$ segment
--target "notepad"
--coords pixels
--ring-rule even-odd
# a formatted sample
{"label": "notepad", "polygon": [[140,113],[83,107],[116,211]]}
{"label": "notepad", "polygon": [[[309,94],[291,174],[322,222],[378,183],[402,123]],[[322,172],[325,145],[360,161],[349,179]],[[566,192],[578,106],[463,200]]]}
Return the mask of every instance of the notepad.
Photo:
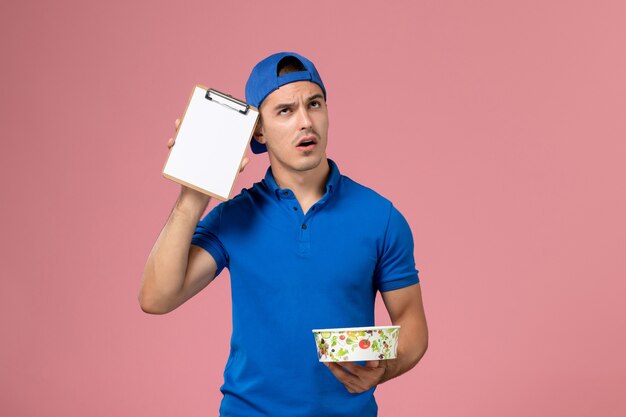
{"label": "notepad", "polygon": [[171,180],[223,201],[228,200],[233,189],[243,157],[252,137],[259,114],[258,109],[219,91],[195,85],[189,103],[179,126],[174,146],[170,150],[167,160],[163,169],[163,176]]}

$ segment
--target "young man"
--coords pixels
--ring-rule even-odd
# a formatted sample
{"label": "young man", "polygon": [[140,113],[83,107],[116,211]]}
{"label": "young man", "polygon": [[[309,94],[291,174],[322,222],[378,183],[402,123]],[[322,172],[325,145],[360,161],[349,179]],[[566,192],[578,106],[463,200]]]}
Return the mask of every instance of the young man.
{"label": "young man", "polygon": [[[231,276],[233,329],[230,354],[224,371],[223,398],[220,409],[221,416],[377,416],[377,405],[373,395],[376,386],[407,371],[416,365],[426,351],[428,335],[418,276],[413,257],[413,239],[408,223],[392,203],[372,190],[340,174],[337,164],[326,156],[328,117],[325,88],[313,63],[296,53],[279,53],[268,57],[254,67],[246,85],[246,102],[260,109],[261,117],[250,146],[255,154],[268,152],[270,164],[264,179],[227,202],[221,203],[200,220],[210,198],[184,186],[174,208],[147,261],[139,297],[141,308],[148,313],[163,314],[173,310],[204,288],[226,267]],[[363,364],[349,362],[324,364],[318,361],[312,329],[373,326],[376,290],[380,292],[393,324],[402,326],[396,359],[367,362]]]}

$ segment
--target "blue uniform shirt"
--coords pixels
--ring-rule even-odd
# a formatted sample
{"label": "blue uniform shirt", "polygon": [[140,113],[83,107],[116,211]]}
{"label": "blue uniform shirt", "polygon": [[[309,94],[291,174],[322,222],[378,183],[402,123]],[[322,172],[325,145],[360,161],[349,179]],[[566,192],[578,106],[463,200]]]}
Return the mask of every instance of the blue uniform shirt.
{"label": "blue uniform shirt", "polygon": [[333,160],[328,160],[330,171],[325,195],[304,214],[292,191],[278,188],[269,167],[264,180],[211,210],[198,224],[191,243],[208,251],[218,264],[217,275],[226,267],[230,270],[233,326],[230,354],[225,368],[220,413],[223,417],[289,416],[377,416],[377,406],[373,395],[375,388],[359,394],[351,394],[318,359],[312,329],[374,326],[374,306],[376,290],[383,292],[405,287],[419,282],[413,254],[414,245],[410,227],[398,210],[384,197],[341,174]]}

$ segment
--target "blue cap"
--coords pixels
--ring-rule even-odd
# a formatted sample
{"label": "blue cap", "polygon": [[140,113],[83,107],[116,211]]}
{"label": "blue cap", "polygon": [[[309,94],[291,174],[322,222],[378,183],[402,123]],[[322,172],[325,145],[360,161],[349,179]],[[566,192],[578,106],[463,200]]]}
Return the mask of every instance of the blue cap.
{"label": "blue cap", "polygon": [[[247,81],[245,90],[246,102],[254,107],[258,108],[268,95],[280,87],[286,84],[299,81],[309,81],[319,85],[326,100],[326,91],[322,81],[313,63],[306,58],[296,53],[290,52],[281,52],[272,55],[259,62],[253,69]],[[302,63],[304,70],[285,74],[280,76],[278,74],[278,64],[284,57],[293,57]],[[250,144],[253,153],[259,154],[267,151],[266,146],[253,138]]]}

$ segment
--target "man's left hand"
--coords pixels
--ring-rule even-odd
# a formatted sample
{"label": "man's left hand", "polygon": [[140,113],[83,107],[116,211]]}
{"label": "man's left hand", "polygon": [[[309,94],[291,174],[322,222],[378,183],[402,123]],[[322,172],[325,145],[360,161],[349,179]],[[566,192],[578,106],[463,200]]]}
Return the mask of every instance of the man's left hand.
{"label": "man's left hand", "polygon": [[360,393],[366,391],[382,382],[386,369],[386,365],[385,361],[379,360],[374,361],[367,361],[363,367],[353,362],[325,362],[325,364],[334,375],[346,388],[351,393]]}

